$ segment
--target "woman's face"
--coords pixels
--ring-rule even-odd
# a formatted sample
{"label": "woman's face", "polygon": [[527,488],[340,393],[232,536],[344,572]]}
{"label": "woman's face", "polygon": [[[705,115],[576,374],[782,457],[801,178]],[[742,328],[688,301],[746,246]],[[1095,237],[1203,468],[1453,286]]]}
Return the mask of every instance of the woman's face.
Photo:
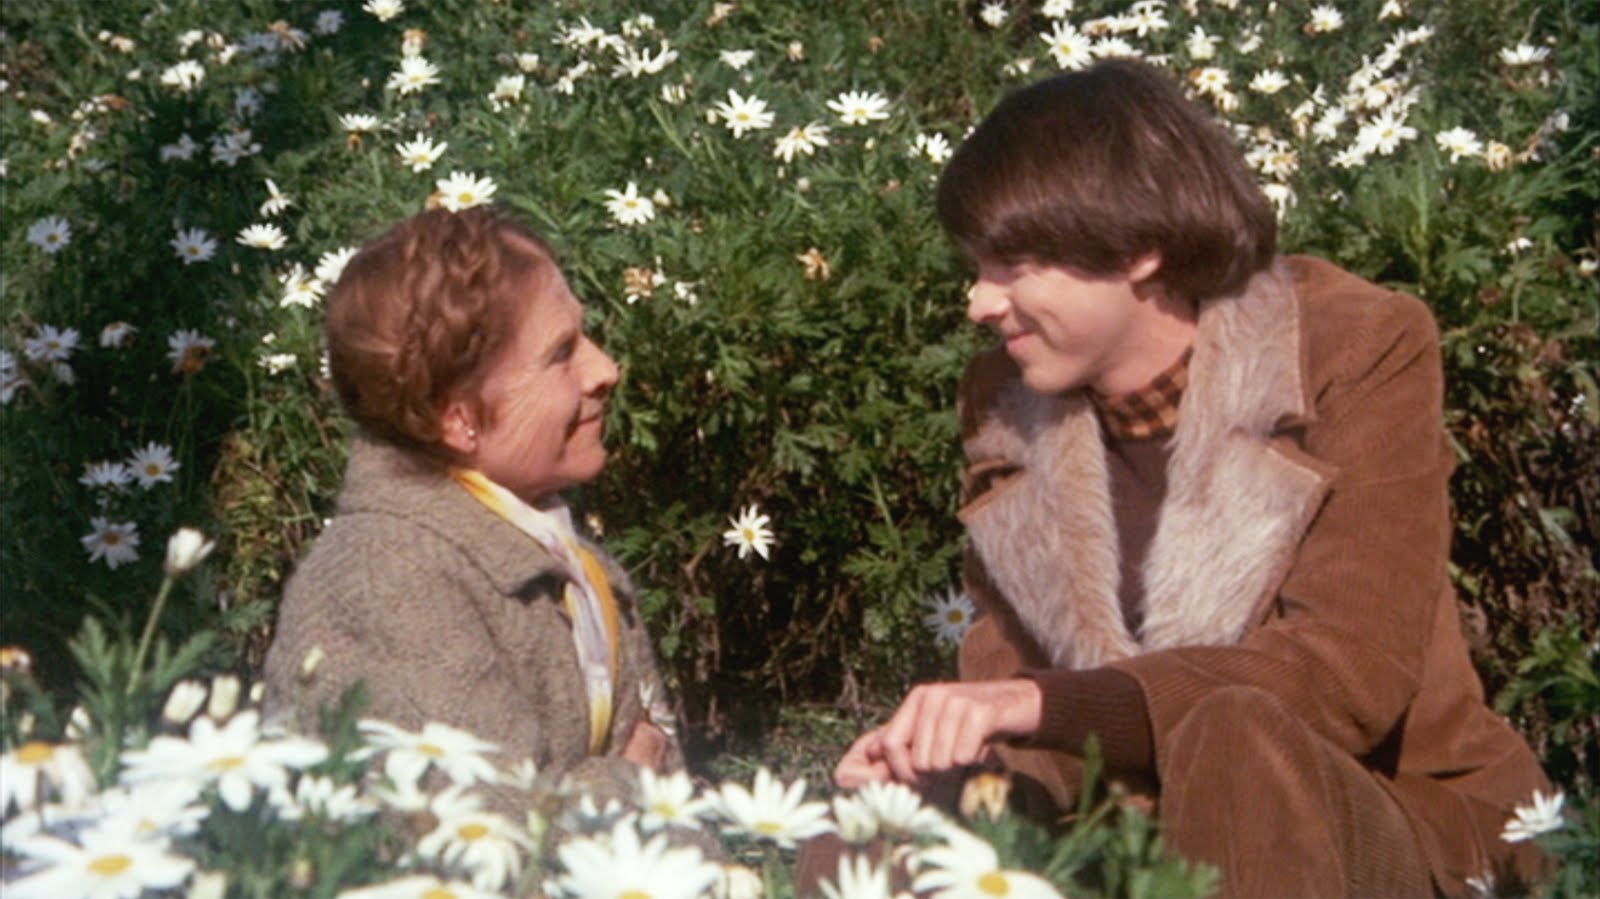
{"label": "woman's face", "polygon": [[564,488],[590,480],[602,470],[606,454],[601,440],[604,402],[618,378],[618,367],[583,331],[582,308],[552,264],[528,275],[518,294],[525,303],[516,331],[482,381],[479,398],[493,425],[477,424],[466,462],[530,504]]}

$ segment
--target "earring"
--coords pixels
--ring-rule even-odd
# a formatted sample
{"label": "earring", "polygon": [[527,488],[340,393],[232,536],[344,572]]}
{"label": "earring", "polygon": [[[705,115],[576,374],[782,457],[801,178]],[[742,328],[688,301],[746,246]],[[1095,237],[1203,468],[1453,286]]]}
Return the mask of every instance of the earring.
{"label": "earring", "polygon": [[476,429],[469,426],[466,433],[469,439],[475,440],[477,437],[477,433]]}

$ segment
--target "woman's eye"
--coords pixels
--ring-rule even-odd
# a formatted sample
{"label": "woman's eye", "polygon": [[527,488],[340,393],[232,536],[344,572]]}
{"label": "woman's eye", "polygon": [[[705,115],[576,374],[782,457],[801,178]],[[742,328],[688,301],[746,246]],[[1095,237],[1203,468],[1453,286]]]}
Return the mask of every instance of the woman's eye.
{"label": "woman's eye", "polygon": [[552,357],[552,362],[564,362],[569,360],[574,354],[577,342],[575,338],[562,343],[556,349]]}

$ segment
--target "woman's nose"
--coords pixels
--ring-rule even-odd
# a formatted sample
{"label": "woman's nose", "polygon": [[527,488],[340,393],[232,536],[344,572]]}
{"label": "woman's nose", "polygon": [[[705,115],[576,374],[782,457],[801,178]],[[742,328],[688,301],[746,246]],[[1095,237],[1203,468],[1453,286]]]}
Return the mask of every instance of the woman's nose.
{"label": "woman's nose", "polygon": [[585,340],[589,350],[585,368],[585,388],[588,393],[601,393],[609,391],[618,381],[619,371],[614,361],[596,343]]}

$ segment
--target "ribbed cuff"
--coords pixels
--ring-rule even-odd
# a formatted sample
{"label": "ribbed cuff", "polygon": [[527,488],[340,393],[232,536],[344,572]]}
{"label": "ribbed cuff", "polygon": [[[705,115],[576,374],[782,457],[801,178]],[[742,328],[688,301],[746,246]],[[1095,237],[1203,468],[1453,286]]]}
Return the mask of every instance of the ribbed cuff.
{"label": "ribbed cuff", "polygon": [[1125,773],[1154,774],[1155,763],[1151,727],[1146,700],[1139,682],[1132,676],[1114,669],[1101,668],[1083,671],[1048,669],[1030,669],[1019,672],[1018,676],[1031,679],[1039,686],[1042,696],[1041,724],[1033,738],[1016,742],[1020,747],[1065,751],[1080,756],[1089,735],[1097,735],[1107,769]]}

